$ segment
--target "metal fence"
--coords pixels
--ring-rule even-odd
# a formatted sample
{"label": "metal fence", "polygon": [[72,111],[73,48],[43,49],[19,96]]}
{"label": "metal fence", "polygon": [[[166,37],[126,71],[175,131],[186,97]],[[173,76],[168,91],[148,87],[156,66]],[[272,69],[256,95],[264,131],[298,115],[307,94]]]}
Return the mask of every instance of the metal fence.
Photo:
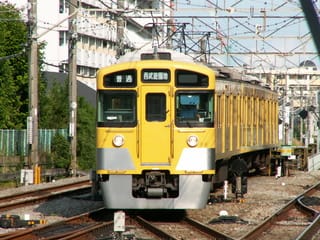
{"label": "metal fence", "polygon": [[[27,130],[25,129],[20,130],[6,129],[0,129],[0,156],[27,156],[29,152],[29,145],[27,139]],[[51,153],[51,146],[53,137],[57,134],[64,136],[67,138],[68,134],[68,129],[39,129],[38,131],[39,143],[38,147],[40,152],[44,152]]]}

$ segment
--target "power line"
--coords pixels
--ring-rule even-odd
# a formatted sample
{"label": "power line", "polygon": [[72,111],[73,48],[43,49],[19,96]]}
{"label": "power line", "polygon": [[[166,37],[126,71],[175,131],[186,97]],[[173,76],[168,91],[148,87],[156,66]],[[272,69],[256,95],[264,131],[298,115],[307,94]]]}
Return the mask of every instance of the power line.
{"label": "power line", "polygon": [[22,51],[18,53],[2,57],[0,57],[0,61],[3,61],[18,57],[24,54],[25,54],[25,50]]}

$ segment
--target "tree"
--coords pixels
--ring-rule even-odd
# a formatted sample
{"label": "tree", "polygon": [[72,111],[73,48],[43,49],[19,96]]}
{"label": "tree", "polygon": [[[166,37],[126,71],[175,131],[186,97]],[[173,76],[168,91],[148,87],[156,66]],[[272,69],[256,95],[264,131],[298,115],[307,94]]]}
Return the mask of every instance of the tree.
{"label": "tree", "polygon": [[[95,109],[82,97],[78,97],[77,122],[77,160],[78,164],[81,169],[89,169],[94,167],[95,161]],[[40,124],[41,128],[50,128],[54,129],[61,128],[67,128],[69,121],[69,117],[68,82],[61,83],[53,83],[52,88],[48,89],[47,92],[40,105]],[[70,151],[70,145],[68,141],[69,151],[65,158],[61,157],[60,159],[69,158],[69,165],[71,160]],[[56,154],[52,156],[55,162],[57,158]],[[64,146],[62,152],[65,153]],[[60,145],[55,147],[62,146]]]}
{"label": "tree", "polygon": [[[28,30],[27,25],[23,20],[19,11],[13,5],[6,3],[0,3],[0,102],[0,129],[21,129],[26,128],[27,117],[29,114],[29,83],[27,47],[28,43]],[[52,88],[48,90],[42,76],[43,62],[43,50],[46,43],[39,43],[38,49],[39,73],[38,77],[39,83],[39,128],[48,128],[55,129],[68,127],[69,119],[68,83],[62,84],[55,83]],[[80,98],[78,105],[78,140],[77,145],[78,162],[80,167],[86,169],[94,165],[95,153],[95,111],[85,100]],[[60,135],[55,142],[55,157],[64,160],[56,164],[65,166],[64,162],[67,158],[70,163],[70,154],[69,143],[64,144]],[[62,148],[60,153],[59,147]]]}
{"label": "tree", "polygon": [[78,101],[77,128],[77,158],[78,164],[81,169],[87,169],[94,168],[95,166],[96,150],[95,145],[96,141],[95,132],[96,120],[95,109],[90,105],[86,101],[83,97],[80,97]]}
{"label": "tree", "polygon": [[0,19],[6,19],[6,21],[0,21],[0,102],[0,107],[1,111],[0,118],[0,127],[5,129],[12,128],[20,129],[25,127],[28,113],[28,58],[26,53],[27,37],[27,29],[26,25],[23,21],[19,11],[9,4],[1,3],[0,6]]}
{"label": "tree", "polygon": [[[40,100],[40,107],[39,128],[57,129],[62,128],[67,128],[69,120],[68,101],[68,81],[62,84],[60,83],[54,82],[51,88],[46,90],[46,94],[43,94]],[[50,81],[55,80],[51,79]]]}
{"label": "tree", "polygon": [[[27,46],[28,46],[28,32],[27,25],[22,19],[21,12],[12,5],[8,3],[0,3],[0,56],[0,107],[1,111],[0,118],[0,129],[21,129],[26,128],[27,117],[29,114],[29,82]],[[40,97],[44,93],[45,85],[40,73],[43,65],[43,54],[44,44],[40,43],[38,47],[39,84],[39,93]]]}
{"label": "tree", "polygon": [[70,149],[69,144],[66,138],[63,136],[59,134],[57,134],[53,137],[51,151],[51,156],[53,164],[53,167],[58,168],[63,168],[66,170],[70,169],[69,168],[71,155],[70,153]]}

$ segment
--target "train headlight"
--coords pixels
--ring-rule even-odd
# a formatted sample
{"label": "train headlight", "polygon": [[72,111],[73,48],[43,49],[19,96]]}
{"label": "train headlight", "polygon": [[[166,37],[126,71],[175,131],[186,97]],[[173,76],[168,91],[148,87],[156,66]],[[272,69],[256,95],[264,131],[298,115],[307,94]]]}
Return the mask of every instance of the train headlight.
{"label": "train headlight", "polygon": [[113,144],[117,147],[119,147],[123,145],[124,143],[124,137],[121,135],[118,135],[114,136],[113,140]]}
{"label": "train headlight", "polygon": [[189,136],[187,140],[187,144],[191,147],[193,147],[197,146],[198,142],[198,137],[196,136],[193,135]]}

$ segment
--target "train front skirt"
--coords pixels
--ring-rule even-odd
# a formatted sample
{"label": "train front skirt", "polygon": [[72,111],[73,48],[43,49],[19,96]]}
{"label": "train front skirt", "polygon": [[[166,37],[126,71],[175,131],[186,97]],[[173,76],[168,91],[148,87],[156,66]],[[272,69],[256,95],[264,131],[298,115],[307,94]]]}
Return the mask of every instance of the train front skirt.
{"label": "train front skirt", "polygon": [[133,197],[131,188],[132,184],[132,175],[110,175],[108,181],[100,182],[100,186],[103,194],[104,201],[106,208],[113,209],[200,209],[206,206],[210,191],[211,182],[206,182],[202,180],[202,175],[179,175],[179,196],[175,198],[137,198]]}

